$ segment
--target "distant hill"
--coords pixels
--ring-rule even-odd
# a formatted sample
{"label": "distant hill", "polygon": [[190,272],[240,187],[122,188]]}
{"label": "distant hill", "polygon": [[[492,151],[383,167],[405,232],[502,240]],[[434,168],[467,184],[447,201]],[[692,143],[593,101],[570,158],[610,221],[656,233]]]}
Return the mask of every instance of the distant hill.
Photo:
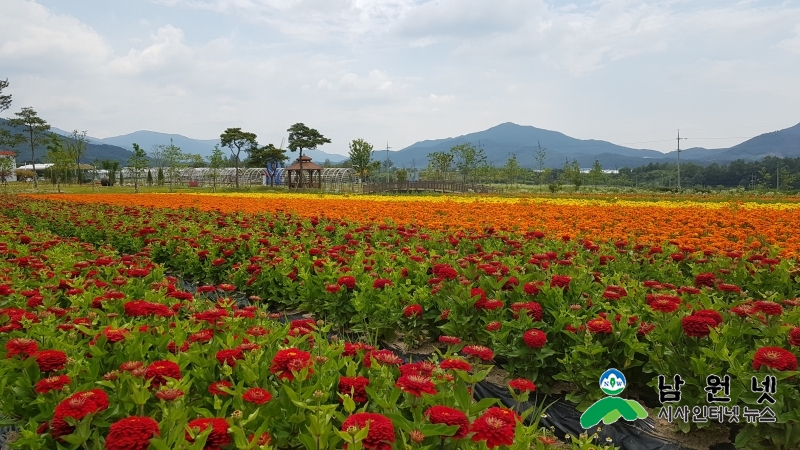
{"label": "distant hill", "polygon": [[[546,151],[545,167],[553,168],[563,167],[565,160],[577,160],[581,167],[588,168],[597,160],[606,168],[643,166],[653,162],[675,162],[676,152],[664,153],[653,150],[630,148],[599,140],[583,140],[570,137],[563,133],[510,123],[504,123],[486,130],[452,138],[420,141],[403,149],[389,153],[389,157],[395,166],[421,168],[427,166],[427,154],[434,152],[447,151],[456,144],[471,143],[483,149],[488,161],[496,166],[503,165],[512,154],[516,154],[518,162],[524,167],[533,168],[536,164],[534,156],[539,143]],[[696,147],[681,151],[681,160],[707,164],[714,162],[730,162],[738,159],[757,160],[767,156],[800,157],[800,123],[791,128],[758,136],[728,149],[708,149]],[[375,159],[382,161],[386,158],[385,152],[376,152]]]}
{"label": "distant hill", "polygon": [[[132,152],[121,147],[104,143],[90,142],[86,152],[81,159],[82,163],[90,164],[94,161],[108,159],[113,161],[117,161],[124,165],[132,155]],[[13,150],[18,152],[17,163],[21,165],[24,162],[31,160],[30,148],[27,148],[23,145]],[[46,150],[44,146],[36,147],[34,154],[36,159],[43,162],[45,160]],[[70,134],[62,130],[52,129],[53,132],[67,136]],[[0,118],[0,126],[9,129],[6,125],[6,120]],[[20,131],[12,129],[12,133]]]}

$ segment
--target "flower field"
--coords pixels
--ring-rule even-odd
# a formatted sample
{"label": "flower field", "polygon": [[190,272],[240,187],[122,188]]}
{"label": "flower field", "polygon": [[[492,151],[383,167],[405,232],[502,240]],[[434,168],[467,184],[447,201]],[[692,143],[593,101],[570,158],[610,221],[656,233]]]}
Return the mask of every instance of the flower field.
{"label": "flower field", "polygon": [[[470,391],[493,370],[505,369],[508,396],[520,401],[570,385],[569,399],[583,408],[604,397],[596,381],[608,367],[624,371],[630,391],[647,403],[659,398],[659,375],[682,377],[680,406],[707,407],[708,376],[729,376],[729,405],[767,407],[750,381],[774,375],[777,387],[771,394],[775,422],[721,421],[735,429],[737,448],[790,449],[800,446],[800,401],[797,356],[800,339],[800,268],[798,264],[800,212],[796,203],[643,202],[631,200],[363,197],[353,198],[313,195],[101,195],[6,196],[0,219],[0,349],[0,412],[19,429],[17,448],[166,449],[321,448],[546,448],[555,442],[552,431],[538,427],[540,410],[504,407],[495,399],[473,400]],[[402,340],[408,348],[435,349],[408,362],[381,344]],[[689,432],[711,425],[686,421],[678,425]],[[573,448],[603,448],[590,440],[570,443]]]}

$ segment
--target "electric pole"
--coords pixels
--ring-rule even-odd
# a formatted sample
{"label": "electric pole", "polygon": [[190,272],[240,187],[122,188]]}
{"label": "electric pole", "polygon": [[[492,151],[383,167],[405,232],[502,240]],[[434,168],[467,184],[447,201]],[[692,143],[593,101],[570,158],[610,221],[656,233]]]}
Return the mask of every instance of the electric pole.
{"label": "electric pole", "polygon": [[389,181],[389,150],[390,148],[387,140],[386,152],[388,153],[386,154],[387,158],[386,158],[387,184]]}
{"label": "electric pole", "polygon": [[677,145],[677,190],[680,191],[681,189],[681,184],[680,179],[681,181],[680,172],[680,141],[688,139],[689,138],[681,138],[679,129],[678,128]]}

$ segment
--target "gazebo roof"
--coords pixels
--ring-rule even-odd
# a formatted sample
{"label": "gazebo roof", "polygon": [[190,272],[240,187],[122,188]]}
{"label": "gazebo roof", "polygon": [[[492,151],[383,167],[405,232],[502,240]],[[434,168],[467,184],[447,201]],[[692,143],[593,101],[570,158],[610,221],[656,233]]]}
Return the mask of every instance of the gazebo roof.
{"label": "gazebo roof", "polygon": [[299,158],[291,165],[286,168],[286,170],[300,170],[300,163],[302,160],[302,170],[321,170],[324,168],[310,161],[312,160],[308,155],[304,155]]}

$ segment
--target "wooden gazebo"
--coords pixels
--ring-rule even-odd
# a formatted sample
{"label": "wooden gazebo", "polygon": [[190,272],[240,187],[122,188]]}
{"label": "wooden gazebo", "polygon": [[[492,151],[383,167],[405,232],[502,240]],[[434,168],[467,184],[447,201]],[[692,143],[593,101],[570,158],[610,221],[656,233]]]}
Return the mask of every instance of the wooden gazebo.
{"label": "wooden gazebo", "polygon": [[322,173],[323,167],[313,163],[311,158],[304,154],[284,170],[287,174],[286,183],[289,188],[315,188],[320,189],[322,186]]}

